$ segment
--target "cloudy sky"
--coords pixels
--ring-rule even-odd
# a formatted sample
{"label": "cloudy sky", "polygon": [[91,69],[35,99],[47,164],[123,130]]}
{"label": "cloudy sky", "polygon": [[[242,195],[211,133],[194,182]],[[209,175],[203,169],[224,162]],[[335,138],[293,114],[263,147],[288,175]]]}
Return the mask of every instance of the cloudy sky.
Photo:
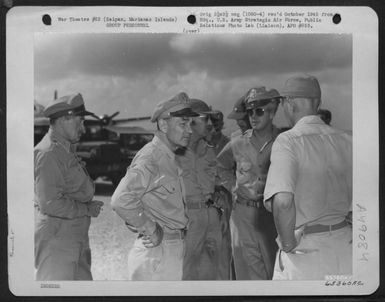
{"label": "cloudy sky", "polygon": [[[300,73],[309,73],[319,78],[322,91],[322,107],[331,110],[333,115],[332,125],[342,129],[352,130],[352,35],[322,34],[222,34],[213,35],[153,34],[59,34],[37,34],[35,38],[35,101],[45,105],[52,99],[56,88],[59,96],[79,92],[83,95],[87,107],[98,115],[111,114],[119,110],[121,118],[151,115],[154,105],[158,102],[172,97],[179,92],[184,91],[191,97],[200,98],[216,109],[222,110],[226,116],[230,112],[235,101],[250,88],[260,85],[280,90],[289,76]],[[280,108],[274,121],[279,127],[287,124]],[[235,121],[225,121],[226,133],[236,129]]]}

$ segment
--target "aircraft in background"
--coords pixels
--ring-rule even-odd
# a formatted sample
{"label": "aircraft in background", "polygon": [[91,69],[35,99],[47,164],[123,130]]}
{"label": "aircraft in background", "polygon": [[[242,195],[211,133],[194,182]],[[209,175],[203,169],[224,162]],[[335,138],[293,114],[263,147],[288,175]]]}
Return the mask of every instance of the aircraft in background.
{"label": "aircraft in background", "polygon": [[[136,126],[131,126],[131,123],[150,119],[150,116],[119,119],[115,119],[119,112],[118,111],[111,115],[105,114],[101,116],[94,115],[84,121],[85,133],[82,137],[76,148],[78,154],[86,164],[86,168],[91,178],[95,180],[100,177],[105,180],[109,180],[116,186],[124,175],[133,158],[138,151],[153,138],[155,132]],[[48,130],[49,126],[49,119],[41,115],[44,107],[35,101],[34,108],[34,143],[35,145],[41,140]]]}

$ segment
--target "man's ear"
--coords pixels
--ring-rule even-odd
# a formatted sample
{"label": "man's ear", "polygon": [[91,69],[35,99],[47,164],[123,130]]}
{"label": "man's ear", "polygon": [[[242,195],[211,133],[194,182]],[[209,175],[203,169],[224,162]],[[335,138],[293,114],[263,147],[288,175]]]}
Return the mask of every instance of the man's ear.
{"label": "man's ear", "polygon": [[160,131],[164,133],[167,133],[168,129],[168,125],[167,121],[163,119],[159,119],[158,122],[158,126]]}
{"label": "man's ear", "polygon": [[322,103],[322,99],[316,99],[314,102],[314,107],[315,109],[313,110],[317,111],[318,111],[318,110],[320,107]]}
{"label": "man's ear", "polygon": [[287,101],[287,108],[288,112],[290,115],[294,114],[297,108],[296,104],[294,100],[289,100],[291,101]]}

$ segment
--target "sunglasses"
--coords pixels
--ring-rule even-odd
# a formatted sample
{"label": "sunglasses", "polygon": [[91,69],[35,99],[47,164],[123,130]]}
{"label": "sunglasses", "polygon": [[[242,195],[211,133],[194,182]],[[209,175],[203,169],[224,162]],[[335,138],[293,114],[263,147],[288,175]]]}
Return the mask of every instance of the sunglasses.
{"label": "sunglasses", "polygon": [[199,119],[204,122],[207,123],[209,119],[209,116],[208,115],[204,115],[202,114],[198,116],[193,118],[191,122],[192,127],[193,126],[197,124],[197,122],[193,119],[196,118],[194,119]]}
{"label": "sunglasses", "polygon": [[255,112],[255,115],[260,117],[264,115],[267,110],[268,109],[262,108],[256,108],[252,109],[247,109],[246,111],[249,116],[252,116]]}

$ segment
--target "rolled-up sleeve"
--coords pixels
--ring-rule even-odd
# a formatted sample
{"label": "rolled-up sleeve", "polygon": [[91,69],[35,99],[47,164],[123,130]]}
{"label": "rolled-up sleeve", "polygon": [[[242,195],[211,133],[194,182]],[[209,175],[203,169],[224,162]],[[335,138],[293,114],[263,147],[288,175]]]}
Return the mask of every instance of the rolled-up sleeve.
{"label": "rolled-up sleeve", "polygon": [[232,150],[231,146],[231,142],[228,142],[224,147],[217,157],[218,166],[217,168],[218,170],[219,184],[223,186],[230,192],[231,192],[233,186],[235,186],[235,180],[236,182],[235,173],[235,161]]}
{"label": "rolled-up sleeve", "polygon": [[111,204],[116,213],[125,221],[132,226],[138,228],[144,225],[149,218],[145,215],[143,207],[142,198],[147,191],[152,181],[152,174],[149,168],[142,162],[134,165],[128,169],[126,174],[122,179],[111,198]]}
{"label": "rolled-up sleeve", "polygon": [[264,192],[264,201],[265,203],[271,199],[274,195],[280,192],[284,192],[295,193],[296,182],[297,178],[298,166],[297,156],[289,138],[285,136],[280,135],[275,141],[272,147],[271,158],[271,164],[269,168],[266,184]]}
{"label": "rolled-up sleeve", "polygon": [[79,201],[73,200],[64,194],[65,180],[62,172],[54,155],[50,152],[38,152],[35,156],[35,198],[39,208],[42,213],[48,215],[68,219],[72,219],[85,216],[88,211],[86,204]]}

